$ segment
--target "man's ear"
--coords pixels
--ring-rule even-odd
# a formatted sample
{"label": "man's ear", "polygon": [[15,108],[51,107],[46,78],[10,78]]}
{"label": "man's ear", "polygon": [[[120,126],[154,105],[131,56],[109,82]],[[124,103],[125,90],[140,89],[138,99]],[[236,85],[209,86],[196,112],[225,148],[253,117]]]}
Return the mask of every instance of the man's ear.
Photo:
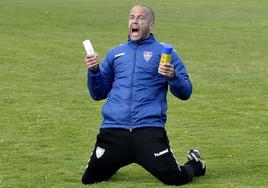
{"label": "man's ear", "polygon": [[155,24],[156,23],[152,22],[150,24],[150,30],[152,30]]}

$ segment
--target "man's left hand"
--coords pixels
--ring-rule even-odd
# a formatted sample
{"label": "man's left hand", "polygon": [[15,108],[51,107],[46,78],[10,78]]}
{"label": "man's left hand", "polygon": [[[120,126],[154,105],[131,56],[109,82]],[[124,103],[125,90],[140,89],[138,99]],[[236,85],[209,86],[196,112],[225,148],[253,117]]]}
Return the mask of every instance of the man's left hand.
{"label": "man's left hand", "polygon": [[161,62],[158,69],[158,73],[164,76],[165,76],[170,79],[174,77],[174,69],[172,64],[168,63],[165,63],[161,64]]}

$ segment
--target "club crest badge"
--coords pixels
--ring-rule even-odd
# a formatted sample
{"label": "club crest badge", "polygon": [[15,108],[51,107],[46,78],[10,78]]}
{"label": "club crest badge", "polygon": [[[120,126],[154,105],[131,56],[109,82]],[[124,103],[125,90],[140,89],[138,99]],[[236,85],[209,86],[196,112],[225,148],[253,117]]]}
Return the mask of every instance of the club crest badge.
{"label": "club crest badge", "polygon": [[98,159],[102,157],[105,151],[106,150],[102,148],[97,146],[96,151],[96,156]]}
{"label": "club crest badge", "polygon": [[151,58],[153,54],[153,52],[149,51],[144,51],[143,53],[145,61],[148,62]]}

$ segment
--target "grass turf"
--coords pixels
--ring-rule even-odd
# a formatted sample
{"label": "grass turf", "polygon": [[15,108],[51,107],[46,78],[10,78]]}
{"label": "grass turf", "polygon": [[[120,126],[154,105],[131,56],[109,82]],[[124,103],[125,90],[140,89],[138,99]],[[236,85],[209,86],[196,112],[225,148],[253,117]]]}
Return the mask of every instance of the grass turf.
{"label": "grass turf", "polygon": [[[101,118],[101,107],[104,101],[96,102],[89,98],[86,86],[86,69],[83,63],[84,51],[81,41],[90,37],[95,49],[103,56],[110,48],[126,40],[128,10],[138,1],[46,0],[42,1],[30,0],[19,1],[13,0],[2,0],[0,4],[0,133],[0,187],[84,187],[80,181],[89,153],[94,144]],[[154,34],[160,41],[172,43],[186,64],[193,83],[194,91],[191,99],[187,102],[179,101],[169,93],[168,98],[169,103],[167,129],[174,154],[181,163],[186,161],[185,152],[192,147],[197,147],[208,164],[207,176],[196,179],[185,187],[266,187],[268,183],[268,146],[268,81],[267,77],[268,63],[267,49],[268,43],[267,10],[268,2],[264,0],[256,1],[252,0],[194,1],[174,1],[146,0],[142,2],[155,10],[157,18]],[[131,165],[121,169],[110,181],[94,185],[91,187],[163,187],[161,183],[137,165]]]}

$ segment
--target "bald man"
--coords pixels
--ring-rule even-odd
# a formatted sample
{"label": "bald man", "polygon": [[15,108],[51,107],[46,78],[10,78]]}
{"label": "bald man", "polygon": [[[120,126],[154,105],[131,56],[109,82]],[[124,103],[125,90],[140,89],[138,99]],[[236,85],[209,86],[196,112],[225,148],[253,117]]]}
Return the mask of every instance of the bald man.
{"label": "bald man", "polygon": [[175,50],[172,51],[172,55],[171,62],[166,64],[160,64],[160,59],[164,44],[156,40],[152,32],[155,21],[155,15],[152,9],[147,6],[141,5],[136,5],[130,11],[128,26],[128,41],[110,50],[100,64],[99,54],[88,55],[83,59],[88,69],[88,80],[87,84],[91,97],[95,100],[107,99],[102,109],[102,113],[103,119],[93,152],[90,156],[89,160],[82,178],[83,184],[89,184],[109,180],[120,168],[133,163],[137,163],[162,182],[169,185],[181,185],[192,181],[193,177],[205,175],[206,169],[205,163],[201,158],[198,150],[194,149],[189,150],[187,154],[188,162],[181,166],[176,160],[171,151],[165,128],[166,119],[167,103],[166,95],[169,87],[171,93],[179,99],[186,100],[190,98],[192,91],[192,85],[185,66]]}

